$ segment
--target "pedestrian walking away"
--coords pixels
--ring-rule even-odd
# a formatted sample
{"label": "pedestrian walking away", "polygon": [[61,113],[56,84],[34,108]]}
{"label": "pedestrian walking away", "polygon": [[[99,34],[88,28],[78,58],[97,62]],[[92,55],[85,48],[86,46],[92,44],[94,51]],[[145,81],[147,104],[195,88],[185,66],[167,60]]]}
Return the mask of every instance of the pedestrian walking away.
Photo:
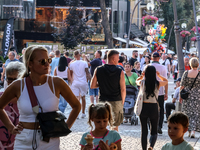
{"label": "pedestrian walking away", "polygon": [[92,89],[97,88],[99,87],[100,91],[100,95],[99,100],[101,102],[106,102],[106,101],[110,103],[113,109],[114,117],[114,124],[115,128],[114,129],[118,131],[118,127],[123,121],[123,107],[126,95],[126,91],[125,82],[124,72],[120,68],[116,66],[118,64],[119,56],[119,52],[115,50],[110,50],[107,55],[108,57],[108,64],[103,65],[99,67],[97,67],[94,73],[93,77],[91,81],[91,87]]}
{"label": "pedestrian walking away", "polygon": [[[158,115],[159,109],[158,100],[157,102],[160,87],[165,86],[168,82],[168,81],[165,77],[161,76],[159,72],[157,71],[156,73],[156,69],[155,67],[151,65],[147,65],[145,68],[144,72],[142,74],[136,81],[136,82],[138,86],[143,86],[139,88],[141,88],[144,89],[143,94],[144,92],[143,99],[143,105],[141,113],[139,117],[140,117],[141,127],[141,132],[142,130],[141,137],[142,149],[145,150],[147,150],[147,143],[148,127],[147,122],[148,124],[148,118],[150,121],[150,130],[151,128],[150,137],[150,145],[148,149],[149,150],[153,150],[153,148],[156,142],[157,138],[157,133]],[[157,74],[158,79],[159,77],[161,81],[158,81],[156,77]]]}
{"label": "pedestrian walking away", "polygon": [[[36,119],[37,114],[33,111],[32,106],[27,89],[27,86],[25,80],[29,76],[33,84],[33,88],[37,97],[39,103],[42,108],[44,113],[47,112],[57,111],[58,109],[59,97],[60,93],[69,104],[73,108],[66,122],[69,128],[71,128],[79,113],[81,108],[81,106],[79,102],[69,87],[64,80],[58,77],[52,77],[48,75],[49,65],[51,62],[51,58],[48,58],[48,53],[47,49],[41,46],[29,46],[24,55],[24,63],[26,67],[26,70],[21,79],[14,82],[8,87],[0,98],[0,119],[4,124],[8,130],[12,134],[16,134],[14,146],[14,150],[27,150],[38,149],[59,150],[60,141],[59,137],[55,138],[50,138],[49,142],[42,141],[41,131],[38,123]],[[17,98],[17,104],[19,111],[19,121],[20,123],[16,126],[12,123],[3,109],[13,98]],[[36,142],[36,146],[32,144]]]}
{"label": "pedestrian walking away", "polygon": [[[159,115],[158,128],[158,133],[161,134],[162,134],[162,130],[164,118],[164,101],[168,99],[168,85],[167,83],[164,87],[160,87],[158,97],[158,101],[160,109]],[[151,64],[152,65],[153,65],[160,74],[162,76],[166,78],[167,78],[167,71],[166,67],[160,64],[159,61],[160,57],[159,53],[155,52],[152,54],[152,58],[153,60]],[[157,76],[157,80],[160,81],[160,78],[158,77]]]}

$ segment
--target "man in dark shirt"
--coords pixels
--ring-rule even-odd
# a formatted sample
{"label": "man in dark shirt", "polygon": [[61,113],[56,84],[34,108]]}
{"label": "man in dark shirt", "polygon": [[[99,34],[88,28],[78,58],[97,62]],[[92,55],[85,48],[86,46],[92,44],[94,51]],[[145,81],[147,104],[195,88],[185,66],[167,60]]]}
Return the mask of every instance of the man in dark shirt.
{"label": "man in dark shirt", "polygon": [[108,101],[111,104],[114,115],[114,126],[116,127],[113,129],[118,131],[118,127],[123,121],[123,105],[125,100],[126,94],[126,90],[124,73],[121,69],[116,66],[118,64],[119,56],[119,52],[115,50],[110,50],[107,55],[108,57],[108,64],[103,65],[98,67],[95,69],[93,77],[91,81],[91,86],[89,87],[93,89],[99,87],[100,91],[100,96],[99,98],[100,102],[104,102]]}
{"label": "man in dark shirt", "polygon": [[136,50],[135,49],[132,53],[132,57],[129,59],[129,63],[130,63],[133,68],[134,66],[134,64],[137,60],[138,55],[138,51]]}
{"label": "man in dark shirt", "polygon": [[[90,66],[90,72],[92,77],[94,73],[94,71],[98,66],[102,65],[101,56],[102,56],[102,52],[98,50],[98,51],[95,52],[95,59],[93,59],[93,60],[89,62],[89,61],[86,56],[86,61],[88,61],[88,66]],[[96,97],[96,103],[98,103],[98,98],[99,88],[91,89],[90,86],[90,81],[88,82],[89,86],[89,91],[90,99],[91,103],[94,103],[94,97]]]}
{"label": "man in dark shirt", "polygon": [[69,57],[69,52],[65,52],[64,55],[66,57],[68,65],[70,63],[72,59],[70,58]]}

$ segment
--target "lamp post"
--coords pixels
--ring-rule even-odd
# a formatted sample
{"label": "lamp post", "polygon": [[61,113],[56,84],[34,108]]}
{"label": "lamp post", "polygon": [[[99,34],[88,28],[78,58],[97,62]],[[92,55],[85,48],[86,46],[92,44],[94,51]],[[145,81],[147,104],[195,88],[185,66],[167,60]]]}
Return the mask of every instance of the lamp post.
{"label": "lamp post", "polygon": [[196,34],[197,45],[198,57],[200,61],[200,36],[198,30],[198,28],[197,19],[199,19],[199,15],[198,18],[196,17],[196,13],[195,2],[196,1],[192,0],[193,6],[193,11],[195,20]]}
{"label": "lamp post", "polygon": [[184,64],[183,55],[181,42],[180,29],[179,23],[177,15],[177,13],[176,0],[172,0],[173,4],[174,18],[174,28],[176,43],[176,47],[178,59],[179,75],[179,77],[182,77],[183,74],[185,69],[184,68]]}
{"label": "lamp post", "polygon": [[[187,25],[186,23],[182,23],[181,26],[181,27],[184,31],[185,29],[186,31]],[[188,40],[188,36],[186,36],[185,51],[185,56],[186,54],[187,46]],[[185,41],[183,38],[183,43]]]}

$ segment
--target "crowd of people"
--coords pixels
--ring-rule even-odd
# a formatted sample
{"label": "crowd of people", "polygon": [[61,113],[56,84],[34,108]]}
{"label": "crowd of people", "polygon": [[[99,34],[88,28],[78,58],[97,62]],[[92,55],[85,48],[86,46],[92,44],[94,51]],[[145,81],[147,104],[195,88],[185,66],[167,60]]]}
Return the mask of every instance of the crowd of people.
{"label": "crowd of people", "polygon": [[[177,146],[181,150],[182,147],[187,147],[187,150],[193,150],[192,146],[182,139],[184,135],[188,130],[190,138],[195,138],[195,131],[199,131],[199,113],[198,90],[200,79],[198,71],[199,63],[196,57],[190,58],[187,56],[184,57],[185,72],[182,78],[178,78],[178,66],[177,57],[170,54],[160,54],[156,52],[150,54],[146,51],[138,58],[138,51],[134,50],[130,59],[128,60],[127,56],[115,50],[109,50],[103,57],[100,49],[94,53],[95,58],[91,60],[85,55],[76,50],[73,54],[73,58],[69,58],[69,52],[62,53],[58,50],[49,53],[43,46],[31,46],[23,50],[23,56],[16,58],[16,54],[10,51],[2,72],[1,80],[4,81],[4,88],[5,90],[0,98],[0,125],[3,130],[0,130],[0,134],[7,138],[0,139],[0,148],[13,149],[32,149],[33,136],[36,135],[36,145],[37,149],[44,149],[55,150],[59,149],[60,140],[59,137],[50,139],[48,143],[43,141],[41,137],[42,136],[39,124],[36,119],[37,114],[34,113],[28,93],[26,79],[30,77],[39,103],[43,109],[43,113],[60,110],[63,114],[68,104],[73,108],[66,120],[67,127],[71,128],[76,119],[86,118],[86,94],[89,94],[91,103],[88,112],[88,123],[92,131],[84,133],[80,141],[80,150],[109,150],[111,145],[115,144],[118,150],[122,150],[121,145],[122,140],[119,133],[119,126],[123,123],[127,123],[129,118],[123,118],[123,107],[126,102],[126,86],[134,86],[137,90],[144,89],[143,104],[141,113],[139,117],[141,125],[141,144],[143,150],[152,150],[156,142],[158,134],[162,134],[162,128],[164,122],[168,123],[168,132],[169,136],[173,141],[163,146],[162,150],[170,150]],[[176,85],[176,89],[172,103],[166,103],[164,110],[164,103],[168,98],[168,77],[173,76]],[[179,93],[183,88],[192,92],[186,100],[180,98]],[[177,103],[182,103],[182,112],[175,112],[171,114],[171,110],[176,109]],[[150,145],[147,144],[148,126],[150,126]],[[94,138],[92,144],[85,139],[88,135]],[[166,121],[164,121],[164,114],[166,108]],[[193,89],[190,88],[194,81]],[[37,128],[37,134],[33,131]],[[110,129],[106,128],[109,124]]]}

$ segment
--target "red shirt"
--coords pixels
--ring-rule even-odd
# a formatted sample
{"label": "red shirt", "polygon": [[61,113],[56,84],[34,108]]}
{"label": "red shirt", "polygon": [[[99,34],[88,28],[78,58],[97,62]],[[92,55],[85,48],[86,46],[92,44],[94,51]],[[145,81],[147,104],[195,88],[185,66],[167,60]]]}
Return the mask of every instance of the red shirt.
{"label": "red shirt", "polygon": [[185,70],[190,70],[191,69],[189,65],[187,66],[185,66]]}

